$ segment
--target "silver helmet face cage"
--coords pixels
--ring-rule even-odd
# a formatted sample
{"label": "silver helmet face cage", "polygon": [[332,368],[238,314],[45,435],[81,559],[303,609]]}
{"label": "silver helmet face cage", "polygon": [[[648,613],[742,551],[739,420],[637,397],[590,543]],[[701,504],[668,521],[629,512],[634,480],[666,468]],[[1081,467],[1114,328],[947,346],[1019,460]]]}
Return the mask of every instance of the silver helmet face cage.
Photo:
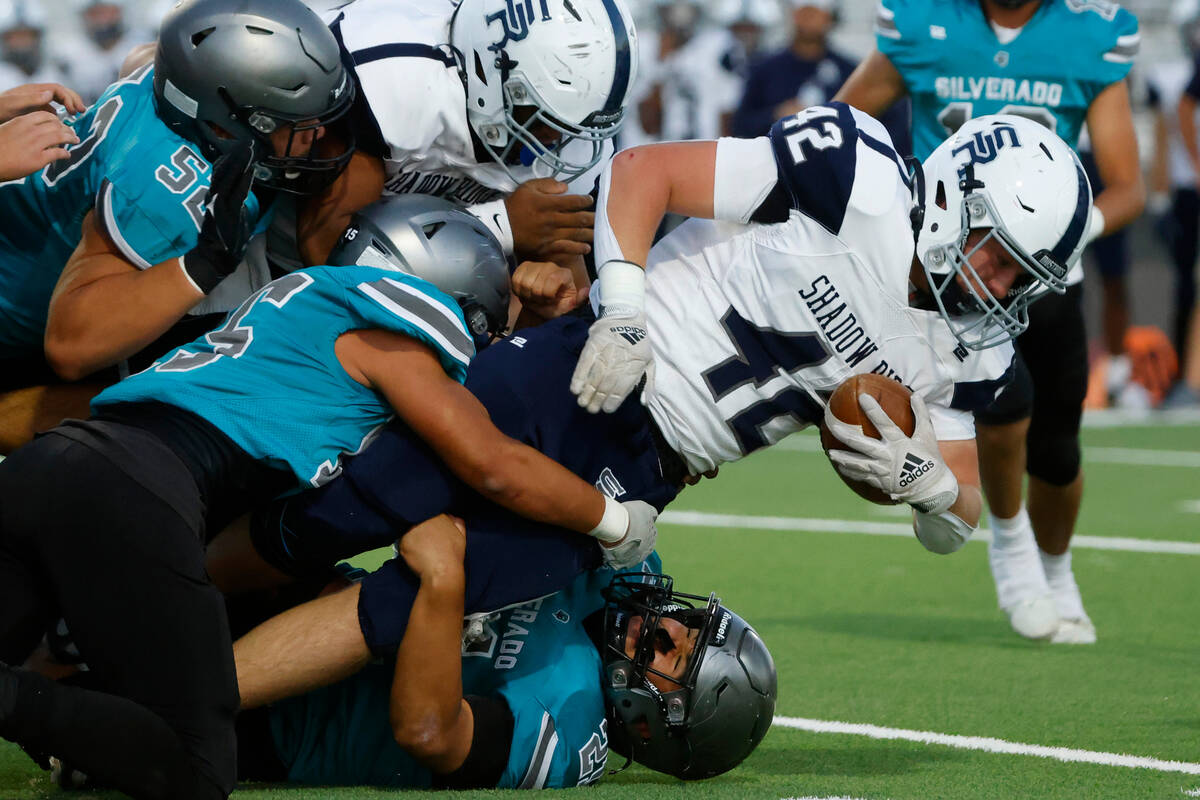
{"label": "silver helmet face cage", "polygon": [[[683,737],[690,720],[691,698],[710,638],[715,634],[722,609],[715,594],[704,597],[674,591],[672,577],[638,572],[618,573],[605,591],[606,602],[603,638],[607,696],[631,740],[641,739],[641,726],[645,726],[652,738]],[[659,626],[666,616],[697,632],[696,644],[681,676],[671,676],[652,667],[656,647],[664,646],[660,638],[670,636]],[[640,615],[642,622],[632,659],[624,650],[630,619]],[[649,681],[651,673],[679,688],[663,691]]]}
{"label": "silver helmet face cage", "polygon": [[[965,195],[961,208],[961,234],[957,242],[931,250],[922,265],[929,283],[930,291],[943,317],[960,343],[970,350],[981,350],[1002,344],[1023,333],[1029,326],[1028,309],[1031,302],[1050,291],[1060,295],[1065,293],[1068,269],[1045,250],[1030,255],[1014,241],[987,192],[973,191]],[[1014,283],[1004,298],[996,298],[988,291],[970,261],[971,256],[995,239],[1025,271]],[[963,251],[971,230],[989,229],[968,251]],[[968,169],[967,184],[973,183],[972,170]]]}
{"label": "silver helmet face cage", "polygon": [[[598,163],[602,155],[604,142],[617,134],[624,120],[623,110],[608,114],[593,114],[589,119],[592,124],[578,126],[565,123],[550,115],[537,100],[536,92],[522,79],[515,76],[504,83],[504,125],[484,125],[480,131],[480,139],[486,152],[519,184],[523,179],[513,174],[512,168],[518,165],[531,167],[536,177],[552,177],[567,181],[586,172]],[[580,155],[571,160],[563,153],[566,147],[575,140],[591,143],[590,150],[580,149]],[[559,134],[552,144],[544,143],[534,134],[541,125]],[[522,122],[517,119],[517,112],[523,109],[534,109]],[[502,50],[497,57],[503,61],[508,57]]]}

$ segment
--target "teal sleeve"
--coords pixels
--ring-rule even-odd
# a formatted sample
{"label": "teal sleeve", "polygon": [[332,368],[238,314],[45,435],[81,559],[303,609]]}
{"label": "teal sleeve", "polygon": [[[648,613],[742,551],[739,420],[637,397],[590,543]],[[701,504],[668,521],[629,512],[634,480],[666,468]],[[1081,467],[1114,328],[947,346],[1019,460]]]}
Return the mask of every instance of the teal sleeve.
{"label": "teal sleeve", "polygon": [[362,281],[349,288],[348,297],[355,312],[362,320],[365,327],[386,329],[409,335],[433,349],[448,375],[460,382],[465,381],[467,367],[475,354],[474,344],[458,304],[431,284],[397,273]]}
{"label": "teal sleeve", "polygon": [[877,49],[891,61],[893,65],[902,75],[922,65],[921,52],[916,34],[920,26],[921,15],[918,4],[908,0],[880,0],[876,13],[874,28]]}

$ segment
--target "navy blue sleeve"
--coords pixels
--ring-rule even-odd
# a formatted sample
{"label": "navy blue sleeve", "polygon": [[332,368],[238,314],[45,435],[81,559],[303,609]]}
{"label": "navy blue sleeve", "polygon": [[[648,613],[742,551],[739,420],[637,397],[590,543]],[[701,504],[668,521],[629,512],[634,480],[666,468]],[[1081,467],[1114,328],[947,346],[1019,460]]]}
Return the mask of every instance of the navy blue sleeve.
{"label": "navy blue sleeve", "polygon": [[786,220],[791,209],[798,210],[836,234],[840,230],[851,195],[855,177],[857,147],[859,132],[850,108],[841,102],[809,108],[794,116],[781,119],[773,125],[768,136],[775,155],[779,177],[775,187],[751,217],[755,222],[780,222]]}

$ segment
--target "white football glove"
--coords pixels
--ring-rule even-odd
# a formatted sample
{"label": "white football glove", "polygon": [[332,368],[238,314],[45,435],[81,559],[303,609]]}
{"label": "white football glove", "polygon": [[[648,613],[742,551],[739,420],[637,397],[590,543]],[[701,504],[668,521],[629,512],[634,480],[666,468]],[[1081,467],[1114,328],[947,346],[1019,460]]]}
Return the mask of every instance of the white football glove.
{"label": "white football glove", "polygon": [[619,571],[636,567],[650,555],[656,544],[657,533],[655,522],[658,512],[655,507],[642,501],[635,500],[622,503],[629,516],[629,524],[625,537],[611,547],[600,543],[605,565]]}
{"label": "white football glove", "polygon": [[824,418],[827,428],[842,442],[857,451],[831,450],[828,455],[838,472],[848,479],[864,482],[881,490],[894,500],[906,502],[925,514],[941,513],[953,505],[958,495],[958,480],[942,460],[927,407],[919,395],[913,394],[911,401],[916,423],[912,437],[906,436],[871,395],[859,394],[859,406],[880,432],[881,440],[864,435],[861,426],[848,424],[836,418],[827,405]]}
{"label": "white football glove", "polygon": [[624,260],[614,259],[606,262],[599,268],[597,285],[601,304],[600,317],[589,329],[588,339],[581,353],[569,387],[578,398],[579,405],[594,413],[602,410],[606,413],[613,413],[636,387],[644,374],[650,379],[653,375],[652,354],[648,339],[644,302],[645,271],[641,266]]}
{"label": "white football glove", "polygon": [[591,325],[586,343],[582,351],[571,381],[570,389],[578,398],[579,405],[585,407],[589,413],[613,413],[637,386],[642,377],[653,364],[651,351],[647,335],[645,314],[641,310],[627,315],[628,309],[619,307],[613,312],[608,312]]}

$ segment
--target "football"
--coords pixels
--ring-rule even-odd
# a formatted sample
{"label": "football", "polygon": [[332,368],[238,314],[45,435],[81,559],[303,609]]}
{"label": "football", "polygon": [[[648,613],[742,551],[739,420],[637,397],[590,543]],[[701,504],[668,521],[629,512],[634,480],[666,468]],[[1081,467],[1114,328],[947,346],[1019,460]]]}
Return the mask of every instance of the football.
{"label": "football", "polygon": [[[876,374],[853,375],[841,383],[830,397],[829,406],[834,416],[848,424],[861,425],[866,436],[880,438],[878,430],[861,410],[858,401],[858,394],[869,394],[877,400],[884,411],[906,435],[912,435],[915,428],[915,419],[911,404],[911,391],[898,381]],[[845,484],[863,498],[880,505],[892,505],[898,503],[876,488],[864,483],[847,479],[839,474]],[[851,449],[839,441],[823,423],[820,427],[821,444],[826,453],[834,449]]]}

